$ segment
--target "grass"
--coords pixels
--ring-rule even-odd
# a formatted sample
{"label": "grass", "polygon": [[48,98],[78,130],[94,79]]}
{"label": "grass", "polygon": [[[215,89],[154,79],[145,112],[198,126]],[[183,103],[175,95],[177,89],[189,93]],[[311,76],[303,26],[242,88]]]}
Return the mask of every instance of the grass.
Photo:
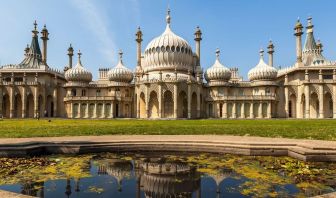
{"label": "grass", "polygon": [[336,120],[245,120],[134,120],[81,120],[59,119],[54,119],[49,122],[46,120],[35,120],[4,120],[0,121],[0,138],[42,137],[96,135],[131,135],[135,134],[144,135],[202,135],[206,134],[231,135],[243,135],[269,137],[299,138],[306,139],[336,140]]}

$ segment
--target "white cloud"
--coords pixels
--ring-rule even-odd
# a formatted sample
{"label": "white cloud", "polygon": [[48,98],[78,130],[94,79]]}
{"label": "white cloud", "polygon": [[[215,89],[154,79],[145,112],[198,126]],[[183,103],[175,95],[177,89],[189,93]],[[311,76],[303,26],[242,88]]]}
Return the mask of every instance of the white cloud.
{"label": "white cloud", "polygon": [[84,18],[84,21],[91,32],[95,35],[99,42],[101,47],[100,48],[101,52],[103,53],[107,60],[111,62],[115,62],[116,61],[115,56],[112,55],[115,54],[116,50],[116,44],[114,40],[113,35],[108,29],[107,27],[107,23],[105,15],[97,7],[93,2],[97,2],[96,1],[84,0],[72,0],[73,4],[81,13]]}

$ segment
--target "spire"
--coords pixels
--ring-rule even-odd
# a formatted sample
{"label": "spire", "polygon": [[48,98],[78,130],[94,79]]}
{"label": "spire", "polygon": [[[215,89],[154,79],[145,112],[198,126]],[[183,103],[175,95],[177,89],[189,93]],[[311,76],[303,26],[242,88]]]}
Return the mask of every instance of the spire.
{"label": "spire", "polygon": [[170,9],[168,6],[166,20],[167,26],[169,26],[170,28],[171,18],[170,13]]}
{"label": "spire", "polygon": [[33,37],[37,37],[38,33],[39,33],[37,29],[37,22],[35,19],[33,26],[34,24],[34,30],[32,30],[33,36]]}
{"label": "spire", "polygon": [[262,47],[259,52],[260,56],[260,59],[263,60],[264,60],[264,51]]}
{"label": "spire", "polygon": [[119,63],[123,64],[122,57],[123,57],[123,53],[121,49],[120,49],[118,53],[119,55]]}
{"label": "spire", "polygon": [[215,54],[216,52],[216,60],[220,61],[219,60],[220,52],[219,48],[217,48]]}
{"label": "spire", "polygon": [[78,54],[78,65],[82,66],[81,61],[81,56],[82,54],[80,50],[79,50],[77,54]]}
{"label": "spire", "polygon": [[29,45],[30,44],[27,44],[25,49],[24,52],[25,50],[25,54],[26,56],[29,52],[29,48],[30,50]]}

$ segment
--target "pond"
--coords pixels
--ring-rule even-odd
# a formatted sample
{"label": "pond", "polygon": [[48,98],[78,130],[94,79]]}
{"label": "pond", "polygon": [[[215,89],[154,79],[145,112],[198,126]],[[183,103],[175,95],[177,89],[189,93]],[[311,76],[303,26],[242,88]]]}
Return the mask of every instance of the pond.
{"label": "pond", "polygon": [[261,157],[226,155],[220,155],[201,153],[177,153],[99,153],[97,154],[73,155],[58,155],[24,158],[0,158],[0,189],[40,197],[52,198],[71,197],[92,198],[99,197],[118,197],[122,198],[135,197],[249,197],[305,197],[336,191],[336,163],[311,163],[299,161],[288,157]]}

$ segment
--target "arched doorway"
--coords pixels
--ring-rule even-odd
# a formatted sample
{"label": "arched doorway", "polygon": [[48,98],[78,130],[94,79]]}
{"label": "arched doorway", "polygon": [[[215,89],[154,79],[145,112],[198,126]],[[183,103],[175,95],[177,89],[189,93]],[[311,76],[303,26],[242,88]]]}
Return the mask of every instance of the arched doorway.
{"label": "arched doorway", "polygon": [[164,94],[164,113],[163,111],[164,116],[162,117],[167,118],[172,118],[174,116],[173,113],[173,105],[172,92],[170,91],[165,91]]}
{"label": "arched doorway", "polygon": [[94,111],[95,109],[95,104],[91,103],[89,106],[88,112],[88,116],[89,118],[93,118],[95,113]]}
{"label": "arched doorway", "polygon": [[182,90],[179,94],[178,101],[177,100],[178,108],[178,117],[181,118],[187,118],[188,114],[188,102],[186,93],[183,91]]}
{"label": "arched doorway", "polygon": [[233,116],[233,104],[232,103],[228,103],[227,106],[227,116],[228,118],[232,118]]}
{"label": "arched doorway", "polygon": [[156,92],[154,91],[153,90],[150,94],[149,105],[149,118],[158,118],[159,116],[158,117],[159,109],[159,104]]}
{"label": "arched doorway", "polygon": [[7,94],[3,96],[3,117],[5,118],[9,118],[10,114],[10,105],[9,94],[8,96]]}
{"label": "arched doorway", "polygon": [[288,115],[291,118],[296,118],[296,98],[295,94],[291,94],[289,98]]}
{"label": "arched doorway", "polygon": [[262,118],[266,118],[267,116],[267,110],[268,104],[266,103],[262,103]]}
{"label": "arched doorway", "polygon": [[311,94],[310,105],[310,118],[318,118],[319,112],[319,101],[318,96],[315,92]]}
{"label": "arched doorway", "polygon": [[223,116],[223,110],[222,112],[223,108],[223,104],[221,103],[220,102],[219,109],[219,117],[222,118]]}
{"label": "arched doorway", "polygon": [[75,118],[79,118],[80,114],[79,116],[79,104],[77,103],[76,102],[73,106],[73,117]]}
{"label": "arched doorway", "polygon": [[253,112],[254,118],[260,118],[259,115],[259,105],[262,105],[259,103],[253,103]]}
{"label": "arched doorway", "polygon": [[105,107],[105,114],[107,118],[110,118],[111,116],[111,104],[109,103],[107,103]]}
{"label": "arched doorway", "polygon": [[81,104],[81,108],[80,113],[81,114],[80,117],[82,118],[86,118],[87,114],[87,104],[85,103],[83,104]]}
{"label": "arched doorway", "polygon": [[140,118],[147,118],[146,107],[146,102],[144,93],[142,92],[140,95],[140,99],[139,97],[140,102],[139,106],[140,114]]}
{"label": "arched doorway", "polygon": [[191,118],[197,118],[197,108],[198,110],[197,103],[197,96],[195,92],[192,94],[191,104],[191,108],[192,106],[191,111]]}
{"label": "arched doorway", "polygon": [[103,108],[103,104],[101,103],[100,102],[97,106],[97,110],[96,115],[97,118],[102,118],[103,116],[102,112]]}
{"label": "arched doorway", "polygon": [[213,105],[211,102],[208,107],[208,117],[211,117],[209,118],[213,117]]}
{"label": "arched doorway", "polygon": [[250,115],[250,105],[252,104],[248,103],[245,103],[244,106],[244,110],[245,118],[251,118]]}
{"label": "arched doorway", "polygon": [[16,94],[15,96],[14,103],[14,117],[19,118],[23,117],[22,116],[22,100],[20,94]]}
{"label": "arched doorway", "polygon": [[324,106],[323,108],[324,110],[324,118],[332,118],[333,116],[333,103],[332,96],[330,92],[327,92],[324,96],[324,104],[323,102]]}
{"label": "arched doorway", "polygon": [[26,116],[29,118],[34,118],[34,98],[32,94],[30,94],[27,96],[26,111]]}
{"label": "arched doorway", "polygon": [[236,118],[241,118],[241,113],[242,109],[241,111],[242,104],[240,103],[236,103]]}

